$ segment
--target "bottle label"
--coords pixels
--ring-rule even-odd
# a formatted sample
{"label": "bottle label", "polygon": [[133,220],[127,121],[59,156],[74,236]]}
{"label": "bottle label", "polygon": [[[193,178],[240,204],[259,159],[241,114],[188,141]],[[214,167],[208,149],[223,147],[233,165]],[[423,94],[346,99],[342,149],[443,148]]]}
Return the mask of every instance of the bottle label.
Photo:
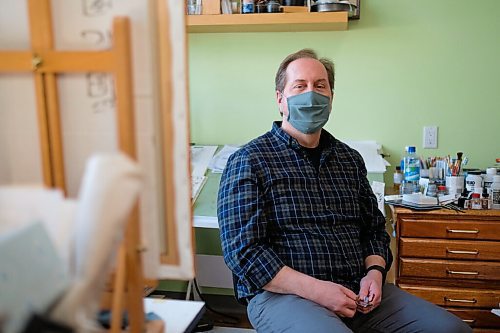
{"label": "bottle label", "polygon": [[415,166],[408,166],[406,167],[405,168],[405,180],[410,181],[418,181],[420,176],[420,172],[419,167]]}
{"label": "bottle label", "polygon": [[494,205],[497,210],[499,208],[496,208],[500,206],[500,190],[498,189],[494,189],[496,190],[492,190],[492,205]]}

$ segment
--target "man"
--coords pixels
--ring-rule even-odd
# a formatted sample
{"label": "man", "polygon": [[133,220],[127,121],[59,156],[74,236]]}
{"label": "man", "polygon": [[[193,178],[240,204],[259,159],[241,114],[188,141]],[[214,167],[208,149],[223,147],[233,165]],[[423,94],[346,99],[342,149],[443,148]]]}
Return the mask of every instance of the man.
{"label": "man", "polygon": [[235,275],[237,298],[248,303],[248,317],[258,332],[359,332],[364,331],[387,332],[471,332],[470,328],[445,310],[411,295],[392,285],[384,285],[385,275],[393,260],[389,247],[390,239],[385,230],[385,219],[378,210],[376,201],[366,177],[366,169],[360,154],[336,139],[322,128],[328,120],[333,99],[334,77],[333,63],[326,59],[318,59],[314,51],[306,49],[290,55],[281,63],[276,76],[276,98],[283,122],[275,122],[270,131],[247,144],[230,157],[221,181],[218,200],[218,213],[220,233],[225,261]]}

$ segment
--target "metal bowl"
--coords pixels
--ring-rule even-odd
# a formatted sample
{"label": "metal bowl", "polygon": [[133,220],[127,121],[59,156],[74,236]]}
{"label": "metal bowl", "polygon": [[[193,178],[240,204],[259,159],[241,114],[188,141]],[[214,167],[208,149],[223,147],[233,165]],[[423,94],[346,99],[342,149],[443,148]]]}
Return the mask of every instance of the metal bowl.
{"label": "metal bowl", "polygon": [[304,0],[283,0],[281,1],[283,5],[284,6],[304,6],[305,2]]}
{"label": "metal bowl", "polygon": [[356,8],[356,6],[347,2],[328,1],[320,1],[322,2],[318,2],[315,4],[311,5],[311,11],[316,12],[331,12],[342,11],[353,12]]}

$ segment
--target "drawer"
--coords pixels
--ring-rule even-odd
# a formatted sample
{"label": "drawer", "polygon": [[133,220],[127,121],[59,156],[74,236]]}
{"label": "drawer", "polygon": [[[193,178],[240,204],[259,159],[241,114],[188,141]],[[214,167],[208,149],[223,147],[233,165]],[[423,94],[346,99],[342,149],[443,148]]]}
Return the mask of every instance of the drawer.
{"label": "drawer", "polygon": [[406,218],[397,219],[400,224],[400,237],[413,237],[455,239],[486,240],[500,240],[500,222],[491,221],[469,220],[460,221],[458,220],[421,220]]}
{"label": "drawer", "polygon": [[500,317],[494,314],[489,310],[477,309],[471,309],[449,308],[445,308],[450,312],[454,314],[470,325],[471,327],[494,328],[500,328]]}
{"label": "drawer", "polygon": [[399,255],[403,257],[439,258],[446,259],[462,259],[496,261],[500,261],[500,242],[484,241],[452,240],[429,239],[409,238],[400,238],[400,242]]}
{"label": "drawer", "polygon": [[490,310],[497,307],[500,301],[500,290],[475,289],[469,288],[457,288],[426,286],[406,285],[402,284],[398,287],[410,293],[427,300],[435,304],[446,307],[451,307],[484,308]]}
{"label": "drawer", "polygon": [[500,280],[500,263],[491,262],[475,261],[440,260],[428,259],[418,259],[400,258],[399,273],[400,277],[415,277],[434,278],[447,279],[470,280],[490,280],[496,282]]}

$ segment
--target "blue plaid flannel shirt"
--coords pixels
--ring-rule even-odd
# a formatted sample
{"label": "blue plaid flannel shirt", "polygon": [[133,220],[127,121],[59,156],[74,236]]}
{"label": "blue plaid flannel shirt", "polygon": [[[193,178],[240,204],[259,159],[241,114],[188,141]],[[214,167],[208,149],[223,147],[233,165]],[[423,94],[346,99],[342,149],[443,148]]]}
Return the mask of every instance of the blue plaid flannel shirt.
{"label": "blue plaid flannel shirt", "polygon": [[392,255],[389,248],[390,238],[385,230],[385,219],[378,209],[376,199],[366,178],[367,172],[360,154],[335,138],[323,128],[320,141],[323,148],[318,172],[308,159],[304,149],[280,127],[280,122],[275,122],[270,131],[245,145],[230,157],[221,179],[218,197],[218,216],[223,254],[226,263],[237,277],[237,296],[241,299],[250,298],[261,291],[262,287],[272,280],[284,265],[319,279],[341,284],[357,293],[365,270],[364,259],[370,255],[381,255],[389,267],[392,262]]}

